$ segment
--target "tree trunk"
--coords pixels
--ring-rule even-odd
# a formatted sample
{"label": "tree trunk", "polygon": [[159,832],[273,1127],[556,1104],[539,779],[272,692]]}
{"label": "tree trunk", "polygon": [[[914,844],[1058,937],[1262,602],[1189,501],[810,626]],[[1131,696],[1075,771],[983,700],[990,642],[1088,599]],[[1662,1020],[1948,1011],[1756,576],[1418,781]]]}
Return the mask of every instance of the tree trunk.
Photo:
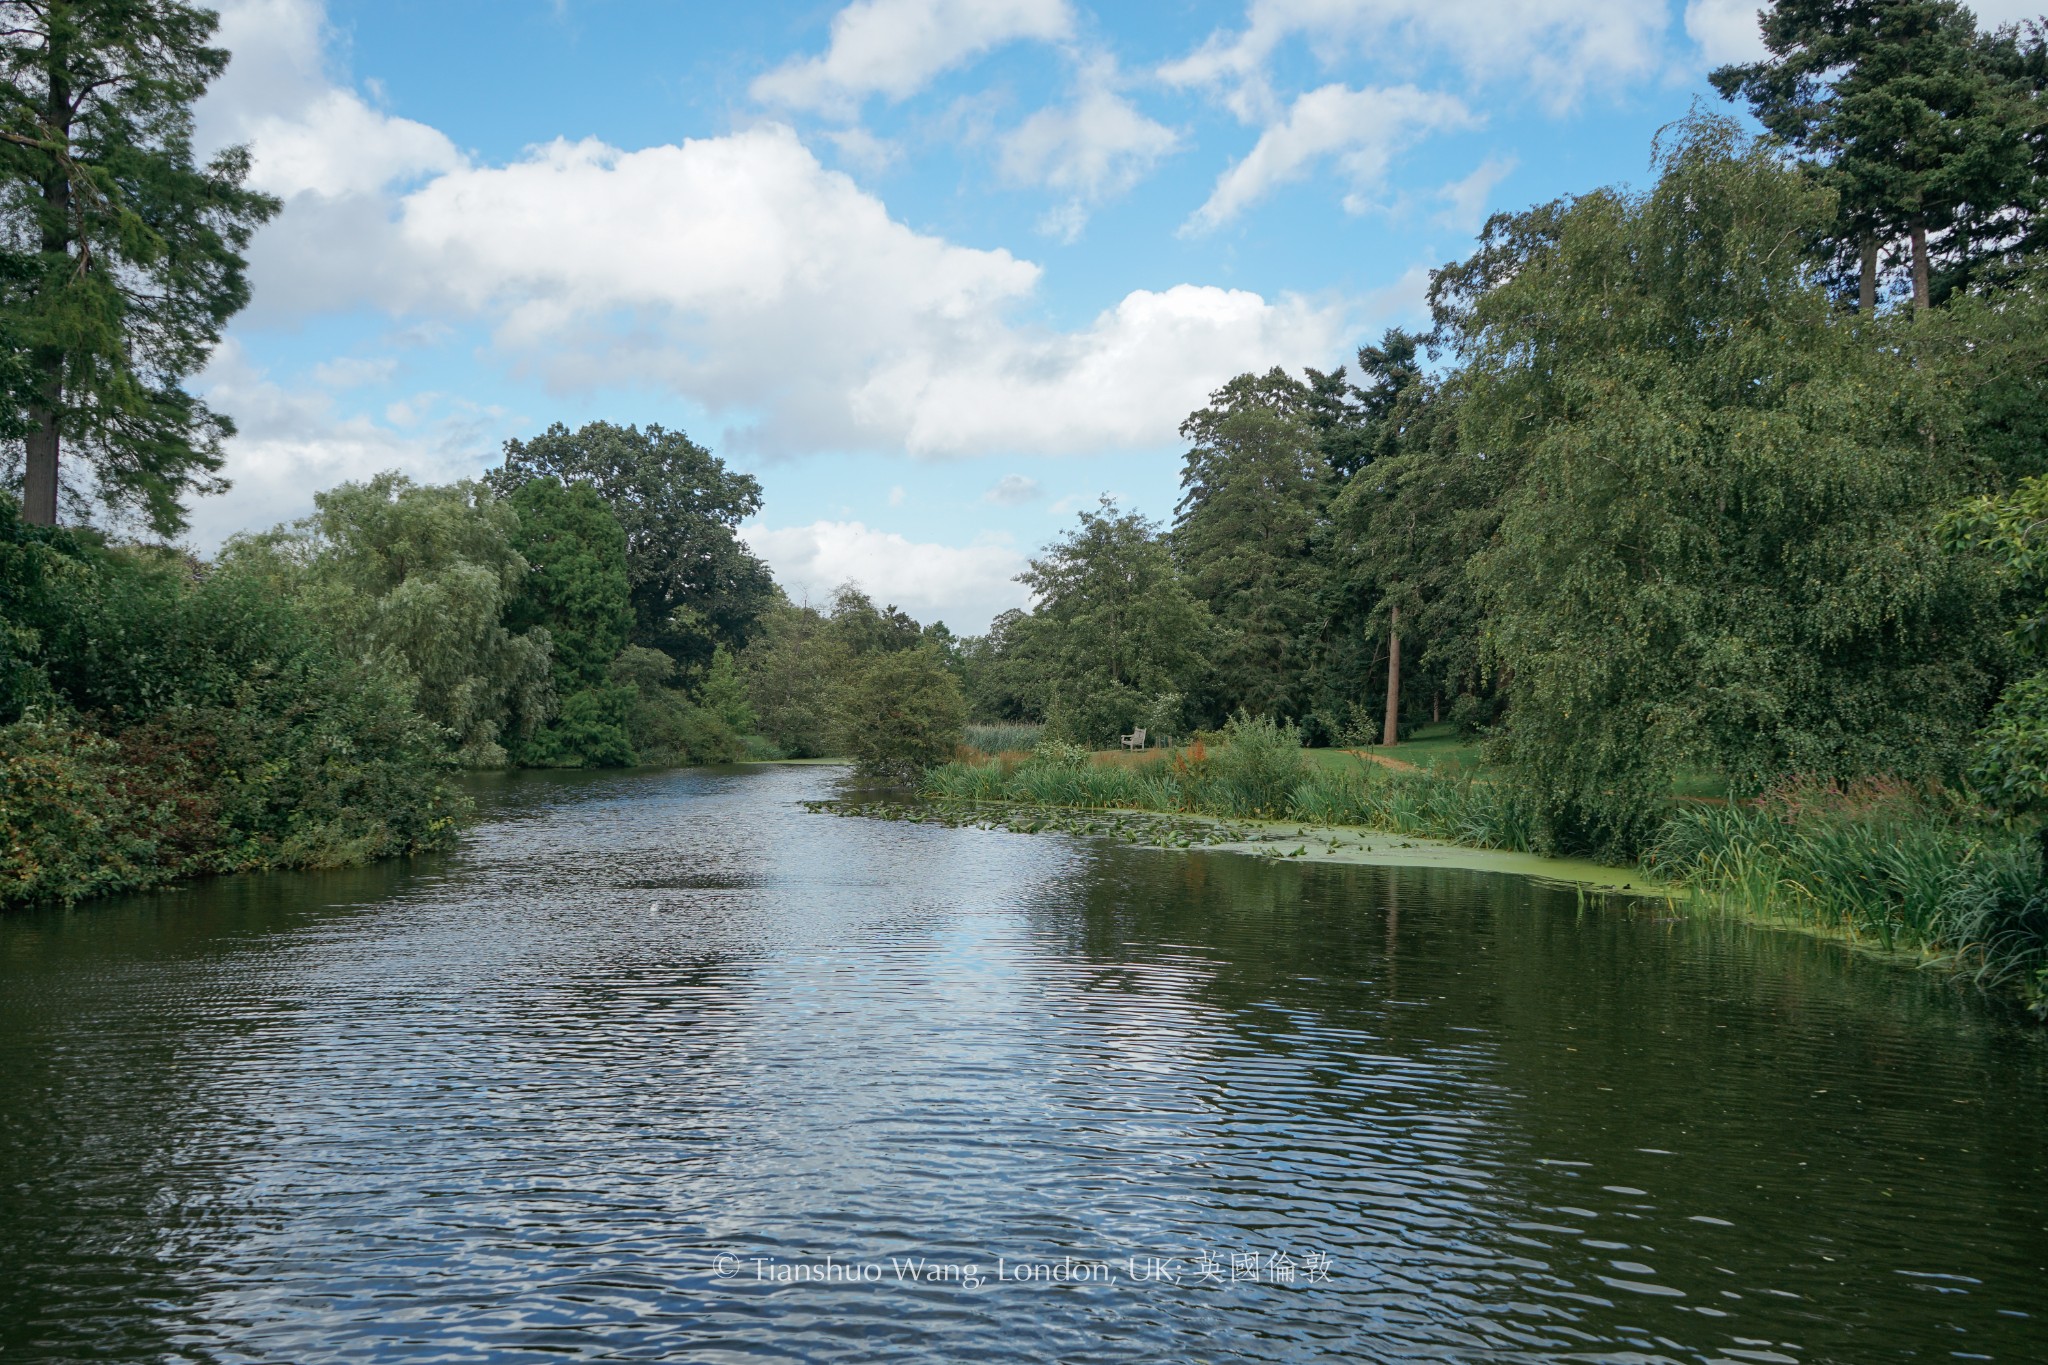
{"label": "tree trunk", "polygon": [[[36,428],[26,436],[22,515],[29,524],[56,525],[60,447],[59,411],[62,405],[64,360],[61,353],[37,353],[34,363],[41,372],[41,403],[33,405],[28,413]],[[72,242],[70,170],[65,160],[53,157],[39,188],[47,209],[41,232],[41,247],[46,256],[69,253]],[[68,148],[72,112],[69,92],[67,48],[58,41],[57,26],[53,21],[47,57],[45,118],[49,131],[60,134]],[[42,289],[51,287],[49,261],[44,259]]]}
{"label": "tree trunk", "polygon": [[1875,313],[1878,255],[1878,244],[1874,233],[1866,233],[1862,237],[1859,288],[1859,311],[1866,319]]}
{"label": "tree trunk", "polygon": [[1441,723],[1441,708],[1442,694],[1440,688],[1432,695],[1432,724]]}
{"label": "tree trunk", "polygon": [[55,415],[45,408],[33,408],[29,416],[37,425],[25,438],[26,453],[22,508],[23,519],[30,524],[52,526],[56,524],[59,436]]}
{"label": "tree trunk", "polygon": [[1915,224],[1911,231],[1912,255],[1913,298],[1916,312],[1925,312],[1930,305],[1929,267],[1926,229],[1923,225]]}
{"label": "tree trunk", "polygon": [[1388,682],[1382,744],[1389,747],[1398,744],[1398,713],[1400,697],[1400,677],[1401,663],[1398,607],[1393,607],[1391,613],[1388,665]]}

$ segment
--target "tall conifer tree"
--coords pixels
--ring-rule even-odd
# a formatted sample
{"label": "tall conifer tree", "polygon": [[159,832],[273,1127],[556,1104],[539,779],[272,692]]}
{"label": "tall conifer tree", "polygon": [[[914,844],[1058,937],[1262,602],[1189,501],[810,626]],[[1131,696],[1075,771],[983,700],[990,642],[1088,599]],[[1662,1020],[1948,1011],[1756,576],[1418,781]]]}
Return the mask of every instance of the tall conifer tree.
{"label": "tall conifer tree", "polygon": [[245,188],[247,149],[228,148],[203,165],[194,158],[192,106],[229,60],[226,50],[208,45],[218,21],[213,12],[171,0],[0,0],[0,213],[9,247],[32,265],[5,303],[30,364],[22,391],[12,394],[26,428],[23,499],[26,520],[50,525],[58,512],[61,452],[67,445],[88,463],[93,493],[110,506],[139,514],[161,533],[182,528],[186,495],[219,489],[220,444],[233,425],[182,386],[204,364],[228,320],[249,298],[242,253],[253,229],[277,210],[277,200]]}

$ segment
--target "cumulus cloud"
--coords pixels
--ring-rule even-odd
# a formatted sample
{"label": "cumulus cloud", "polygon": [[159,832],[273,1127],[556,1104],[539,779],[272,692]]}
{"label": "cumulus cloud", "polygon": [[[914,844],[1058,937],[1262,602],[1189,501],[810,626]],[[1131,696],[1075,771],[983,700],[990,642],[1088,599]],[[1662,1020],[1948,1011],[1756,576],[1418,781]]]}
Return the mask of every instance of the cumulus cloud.
{"label": "cumulus cloud", "polygon": [[741,528],[741,538],[771,567],[777,579],[793,597],[822,603],[839,584],[854,580],[876,601],[896,604],[925,622],[940,618],[958,633],[980,633],[997,612],[1027,605],[1028,592],[1013,580],[1026,566],[1025,558],[1006,542],[993,540],[961,547],[916,541],[854,521],[818,521],[806,526],[771,528],[757,522]]}
{"label": "cumulus cloud", "polygon": [[361,415],[343,414],[329,391],[277,384],[231,337],[218,350],[197,384],[212,404],[235,415],[239,431],[227,446],[224,473],[232,485],[227,493],[194,503],[188,540],[199,549],[214,550],[229,534],[293,519],[311,510],[310,492],[396,468],[426,482],[474,476],[491,446],[490,436],[502,414],[436,395],[416,395],[412,401],[414,424],[405,432]]}
{"label": "cumulus cloud", "polygon": [[221,6],[218,39],[235,57],[198,110],[202,142],[210,146],[249,142],[255,155],[250,180],[255,187],[288,199],[303,195],[339,197],[372,193],[392,183],[457,169],[467,161],[444,134],[422,123],[392,116],[375,108],[356,93],[327,82],[323,63],[324,14],[318,0],[227,0]]}
{"label": "cumulus cloud", "polygon": [[1663,7],[1634,0],[1520,0],[1511,6],[1494,0],[1379,0],[1367,6],[1354,0],[1252,0],[1241,31],[1215,33],[1196,51],[1161,68],[1160,77],[1175,85],[1218,89],[1234,112],[1248,122],[1265,122],[1275,114],[1267,72],[1276,49],[1295,36],[1308,36],[1325,57],[1333,44],[1369,45],[1382,57],[1400,56],[1399,48],[1446,54],[1476,80],[1521,75],[1540,103],[1558,110],[1572,105],[1589,82],[1641,76],[1655,71],[1667,18]]}
{"label": "cumulus cloud", "polygon": [[1117,90],[1114,63],[1100,59],[1084,69],[1075,98],[1068,104],[1040,110],[1001,138],[1000,172],[1010,183],[1045,187],[1067,196],[1066,205],[1046,220],[1058,234],[1071,241],[1085,222],[1087,206],[1128,190],[1180,144],[1177,132],[1147,117]]}
{"label": "cumulus cloud", "polygon": [[936,76],[998,46],[1021,39],[1054,41],[1068,36],[1074,20],[1065,0],[857,0],[834,15],[828,49],[821,56],[793,59],[755,79],[750,90],[755,99],[767,104],[849,118],[871,94],[899,101],[924,88]]}
{"label": "cumulus cloud", "polygon": [[1023,475],[1011,474],[1005,476],[995,485],[983,494],[983,501],[1000,506],[1020,506],[1037,499],[1041,492],[1038,481]]}
{"label": "cumulus cloud", "polygon": [[1034,296],[1041,268],[1006,251],[961,247],[905,226],[845,175],[823,167],[790,129],[774,126],[627,153],[593,141],[552,143],[507,166],[453,169],[383,205],[361,198],[343,215],[300,204],[259,243],[257,297],[275,280],[289,307],[380,305],[389,311],[482,319],[508,362],[562,392],[641,381],[693,399],[727,422],[731,447],[774,455],[853,447],[940,456],[1023,450],[1044,453],[1159,443],[1219,376],[1276,362],[1297,364],[1327,352],[1342,323],[1332,309],[1193,285],[1133,293],[1078,333],[1034,329],[1015,316]]}
{"label": "cumulus cloud", "polygon": [[1479,120],[1455,97],[1408,86],[1355,90],[1333,83],[1298,97],[1283,118],[1265,129],[1250,152],[1222,174],[1206,202],[1193,214],[1187,230],[1204,231],[1226,222],[1279,185],[1306,177],[1314,165],[1333,157],[1352,187],[1344,206],[1355,213],[1369,205],[1371,193],[1382,184],[1394,153],[1424,133],[1474,126]]}

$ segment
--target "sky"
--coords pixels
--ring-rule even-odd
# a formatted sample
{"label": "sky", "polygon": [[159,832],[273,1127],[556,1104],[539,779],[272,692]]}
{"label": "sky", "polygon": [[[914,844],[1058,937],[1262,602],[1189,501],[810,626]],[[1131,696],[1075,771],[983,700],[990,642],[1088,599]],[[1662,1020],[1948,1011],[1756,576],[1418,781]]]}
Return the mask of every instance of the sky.
{"label": "sky", "polygon": [[[763,485],[763,508],[741,531],[795,600],[824,601],[840,581],[967,635],[1028,596],[1014,575],[1101,495],[1165,522],[1178,499],[1179,422],[1232,374],[1274,366],[1334,368],[1389,326],[1422,323],[1428,270],[1465,254],[1486,215],[1606,184],[1645,182],[1655,132],[1713,96],[1706,71],[1760,53],[1753,0],[1171,0],[1091,6],[1079,0],[855,0],[852,4],[608,0],[224,0],[219,40],[234,58],[198,110],[202,147],[249,144],[253,182],[285,202],[249,250],[253,298],[194,387],[239,424],[227,448],[232,490],[194,505],[191,540],[198,548],[310,512],[314,491],[393,468],[426,483],[475,476],[499,462],[504,441],[593,420],[681,429]],[[1985,0],[1979,17],[2005,23],[2041,5]]]}

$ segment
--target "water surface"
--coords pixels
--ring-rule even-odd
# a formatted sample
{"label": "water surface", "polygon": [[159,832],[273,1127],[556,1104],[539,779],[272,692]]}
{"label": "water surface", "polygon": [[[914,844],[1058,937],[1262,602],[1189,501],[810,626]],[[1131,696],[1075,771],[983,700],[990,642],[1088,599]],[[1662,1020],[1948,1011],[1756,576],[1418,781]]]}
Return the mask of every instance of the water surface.
{"label": "water surface", "polygon": [[227,879],[183,892],[0,919],[0,1361],[900,1360],[2041,1361],[2048,1355],[2048,1068],[2041,1036],[1932,978],[1789,935],[1670,919],[1668,910],[1478,872],[1305,865],[807,813],[798,800],[831,794],[831,769],[510,777],[487,788],[487,818],[459,855],[344,874]]}

